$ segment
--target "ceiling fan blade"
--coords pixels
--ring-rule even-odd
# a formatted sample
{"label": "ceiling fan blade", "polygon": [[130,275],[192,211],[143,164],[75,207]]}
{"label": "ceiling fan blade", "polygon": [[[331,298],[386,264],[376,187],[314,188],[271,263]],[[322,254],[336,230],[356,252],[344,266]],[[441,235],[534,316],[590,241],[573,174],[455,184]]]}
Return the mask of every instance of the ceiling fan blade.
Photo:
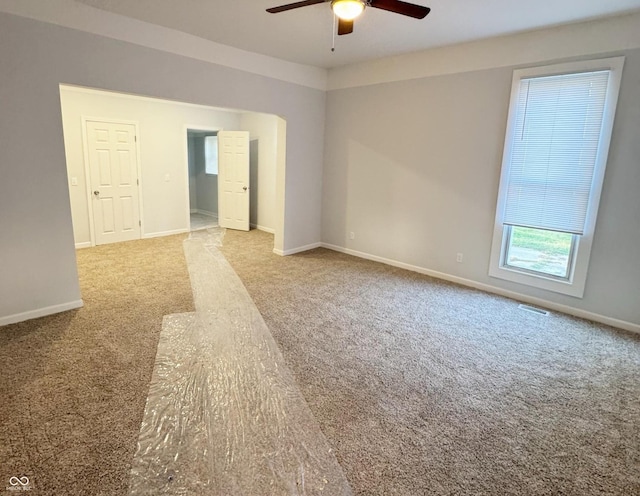
{"label": "ceiling fan blade", "polygon": [[303,1],[297,2],[280,6],[267,9],[265,10],[270,13],[278,13],[298,8],[318,4],[323,3],[327,0],[305,0]]}
{"label": "ceiling fan blade", "polygon": [[338,35],[342,35],[349,34],[353,32],[353,27],[354,23],[353,20],[344,20],[339,18],[338,21]]}
{"label": "ceiling fan blade", "polygon": [[371,0],[369,5],[372,7],[400,14],[418,19],[423,19],[430,12],[430,8],[397,0]]}

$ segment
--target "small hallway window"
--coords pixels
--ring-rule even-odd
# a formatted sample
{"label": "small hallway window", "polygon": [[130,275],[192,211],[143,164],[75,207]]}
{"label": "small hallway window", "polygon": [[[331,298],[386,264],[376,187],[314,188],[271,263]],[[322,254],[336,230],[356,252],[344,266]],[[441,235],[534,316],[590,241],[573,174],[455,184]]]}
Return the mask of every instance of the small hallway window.
{"label": "small hallway window", "polygon": [[205,173],[212,175],[218,175],[218,136],[206,136],[204,140],[205,156]]}

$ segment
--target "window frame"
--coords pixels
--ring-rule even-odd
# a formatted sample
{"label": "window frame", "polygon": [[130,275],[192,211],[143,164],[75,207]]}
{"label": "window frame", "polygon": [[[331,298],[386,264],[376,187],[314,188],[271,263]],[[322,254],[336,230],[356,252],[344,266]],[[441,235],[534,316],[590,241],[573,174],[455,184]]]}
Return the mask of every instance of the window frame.
{"label": "window frame", "polygon": [[[624,62],[624,56],[601,59],[580,61],[514,70],[505,138],[489,268],[489,276],[582,299],[584,292],[597,215],[605,172]],[[506,250],[509,239],[507,226],[503,223],[512,150],[512,137],[515,131],[516,122],[516,109],[521,79],[596,71],[609,69],[610,75],[592,184],[584,231],[584,235],[576,235],[569,271],[568,278],[564,279],[506,265]]]}

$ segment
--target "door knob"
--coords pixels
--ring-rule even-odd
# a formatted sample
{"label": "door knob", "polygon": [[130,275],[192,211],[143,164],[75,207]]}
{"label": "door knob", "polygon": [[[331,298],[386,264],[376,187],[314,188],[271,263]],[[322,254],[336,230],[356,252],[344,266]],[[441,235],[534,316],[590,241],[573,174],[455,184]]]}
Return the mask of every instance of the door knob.
{"label": "door knob", "polygon": [[93,192],[94,196],[98,197],[99,196],[99,192],[100,191],[96,190]]}
{"label": "door knob", "polygon": [[245,191],[248,189],[245,185],[243,188],[244,192]]}

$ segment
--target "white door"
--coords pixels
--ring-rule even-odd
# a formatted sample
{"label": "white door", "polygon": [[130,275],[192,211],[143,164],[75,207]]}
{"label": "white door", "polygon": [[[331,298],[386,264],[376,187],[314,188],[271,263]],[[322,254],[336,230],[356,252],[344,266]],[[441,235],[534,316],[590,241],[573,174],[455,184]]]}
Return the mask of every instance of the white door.
{"label": "white door", "polygon": [[249,210],[250,206],[249,181],[249,132],[243,131],[218,131],[219,160],[218,183],[218,219],[220,227],[249,231]]}
{"label": "white door", "polygon": [[139,210],[138,174],[135,129],[135,125],[87,121],[86,128],[95,239],[96,245],[139,239],[141,232]]}

